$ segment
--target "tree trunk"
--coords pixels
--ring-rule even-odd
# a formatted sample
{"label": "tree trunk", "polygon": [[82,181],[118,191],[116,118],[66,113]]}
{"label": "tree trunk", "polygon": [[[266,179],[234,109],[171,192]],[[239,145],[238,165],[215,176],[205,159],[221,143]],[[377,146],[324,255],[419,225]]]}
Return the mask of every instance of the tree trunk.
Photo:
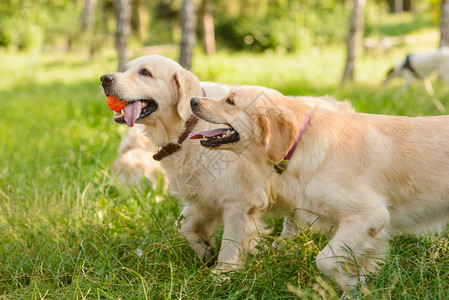
{"label": "tree trunk", "polygon": [[103,32],[105,36],[109,36],[111,33],[110,19],[114,16],[115,12],[115,4],[114,2],[106,1],[102,1],[101,10],[102,25],[104,32]]}
{"label": "tree trunk", "polygon": [[118,71],[122,72],[126,69],[126,65],[128,61],[127,52],[127,45],[131,30],[130,29],[130,23],[131,11],[130,0],[115,0],[116,18],[116,25],[115,44],[118,56]]}
{"label": "tree trunk", "polygon": [[202,6],[203,16],[203,27],[205,52],[209,55],[215,53],[216,49],[214,29],[214,18],[212,12],[212,6],[210,0],[203,0]]}
{"label": "tree trunk", "polygon": [[81,26],[82,32],[87,32],[91,30],[93,22],[94,10],[97,0],[85,0],[84,3],[83,11],[82,16],[82,22]]}
{"label": "tree trunk", "polygon": [[133,25],[136,30],[138,38],[141,43],[145,43],[146,42],[148,38],[149,18],[148,9],[146,4],[144,0],[135,0],[133,1],[132,10],[132,23]]}
{"label": "tree trunk", "polygon": [[398,14],[399,14],[403,13],[404,7],[403,1],[401,0],[396,0],[394,1],[395,9],[395,13]]}
{"label": "tree trunk", "polygon": [[449,46],[449,0],[442,0],[441,9],[440,33],[440,44],[439,46],[440,48]]}
{"label": "tree trunk", "polygon": [[413,9],[412,1],[410,0],[403,0],[403,10],[406,12],[411,12]]}
{"label": "tree trunk", "polygon": [[400,12],[411,12],[413,9],[413,4],[411,0],[386,0],[389,10],[390,13],[396,13],[398,12],[397,7],[398,9],[397,5],[399,5],[399,7],[402,7],[402,11],[401,9]]}
{"label": "tree trunk", "polygon": [[342,79],[342,82],[349,81],[353,81],[354,75],[355,61],[360,52],[361,42],[363,36],[364,16],[364,11],[366,0],[353,0],[353,8],[350,23],[350,28],[347,40],[347,56],[345,68]]}
{"label": "tree trunk", "polygon": [[182,37],[180,46],[180,50],[179,63],[187,69],[191,69],[192,63],[193,50],[195,43],[195,36],[197,19],[195,9],[195,5],[193,0],[182,0],[180,12],[180,19],[182,31]]}
{"label": "tree trunk", "polygon": [[[88,44],[89,48],[89,55],[91,59],[95,56],[96,48],[94,41],[93,27],[93,23],[95,14],[95,8],[97,0],[85,0],[83,10],[81,24],[81,30],[82,34],[86,37],[86,43]],[[70,47],[71,49],[71,44]]]}

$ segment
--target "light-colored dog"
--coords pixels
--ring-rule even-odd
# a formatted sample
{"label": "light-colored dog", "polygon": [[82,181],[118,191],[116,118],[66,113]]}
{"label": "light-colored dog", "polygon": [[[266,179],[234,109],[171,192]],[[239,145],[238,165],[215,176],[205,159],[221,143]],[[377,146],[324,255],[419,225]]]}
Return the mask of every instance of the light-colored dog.
{"label": "light-colored dog", "polygon": [[[112,171],[112,175],[121,183],[129,187],[142,187],[145,185],[149,185],[154,188],[158,178],[159,174],[162,174],[162,169],[159,162],[153,159],[153,155],[157,152],[157,147],[155,147],[144,133],[145,129],[144,125],[136,124],[132,127],[123,136],[117,152],[117,157],[114,162]],[[230,85],[202,81],[200,84],[201,89],[208,95],[215,97],[224,97],[231,89]],[[345,101],[339,105],[348,105]]]}
{"label": "light-colored dog", "polygon": [[134,127],[130,128],[126,134],[122,138],[118,151],[118,155],[113,165],[112,173],[118,180],[120,182],[130,187],[142,187],[144,182],[148,182],[154,189],[158,180],[158,176],[162,171],[159,162],[152,159],[153,154],[158,150],[143,133],[144,129],[143,125],[137,124]]}
{"label": "light-colored dog", "polygon": [[[317,266],[323,273],[337,281],[342,288],[351,289],[368,274],[375,270],[387,251],[387,242],[390,236],[399,232],[422,233],[432,229],[442,229],[449,216],[449,116],[423,117],[412,118],[333,111],[311,106],[288,98],[276,91],[260,87],[247,86],[233,89],[229,95],[218,101],[210,98],[191,98],[192,111],[197,117],[215,124],[225,124],[225,128],[211,132],[192,133],[190,138],[202,138],[201,144],[209,149],[230,150],[236,153],[242,153],[255,171],[243,173],[240,180],[251,182],[255,193],[259,198],[247,197],[224,209],[234,212],[243,211],[248,214],[234,214],[234,232],[227,235],[244,241],[254,236],[252,223],[259,222],[260,216],[268,210],[279,208],[294,212],[299,220],[320,228],[332,227],[335,231],[333,238],[317,257]],[[285,170],[282,174],[275,174],[274,165]],[[277,193],[276,202],[270,195],[273,187]],[[267,184],[265,178],[270,178],[271,182]]]}
{"label": "light-colored dog", "polygon": [[[144,125],[146,134],[154,145],[163,148],[156,154],[165,173],[165,177],[169,182],[169,190],[179,196],[185,204],[180,221],[180,232],[187,240],[190,245],[205,262],[209,261],[214,253],[213,236],[219,224],[224,224],[222,243],[218,258],[218,268],[232,267],[241,264],[240,250],[252,248],[259,233],[264,232],[264,226],[259,220],[259,213],[266,209],[265,205],[278,200],[265,200],[261,207],[252,205],[243,207],[243,203],[260,203],[260,197],[277,198],[276,190],[270,195],[256,188],[260,183],[253,180],[248,174],[256,174],[257,170],[245,157],[229,152],[216,152],[200,146],[197,142],[188,139],[182,142],[188,129],[209,130],[219,127],[193,117],[190,107],[190,98],[204,94],[199,82],[195,76],[170,59],[155,55],[150,55],[132,61],[125,72],[106,74],[101,77],[102,85],[105,95],[110,95],[129,102],[122,113],[116,114],[115,119],[116,123],[127,123],[130,127],[137,123]],[[323,105],[334,109],[353,110],[349,102],[341,103],[329,97],[318,98],[306,97],[296,102],[306,102],[313,106]],[[243,227],[234,221],[243,219],[247,222],[247,226]],[[213,97],[211,90],[205,93]],[[198,121],[195,125],[192,120]]]}
{"label": "light-colored dog", "polygon": [[430,82],[428,78],[431,74],[435,73],[439,75],[442,80],[447,84],[449,84],[449,48],[442,48],[436,51],[425,53],[415,53],[407,55],[405,59],[393,67],[387,72],[384,84],[396,77],[402,77],[406,81],[402,89],[403,92],[410,86],[415,79],[419,79],[423,80],[429,94],[433,95],[434,93]]}

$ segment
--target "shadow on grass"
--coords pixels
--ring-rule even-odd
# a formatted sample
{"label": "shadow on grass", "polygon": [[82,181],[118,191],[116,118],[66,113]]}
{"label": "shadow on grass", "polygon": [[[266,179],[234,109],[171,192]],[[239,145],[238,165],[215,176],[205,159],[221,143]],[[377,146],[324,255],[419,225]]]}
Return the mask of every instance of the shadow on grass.
{"label": "shadow on grass", "polygon": [[435,27],[436,26],[429,15],[419,14],[404,14],[401,19],[394,16],[386,16],[387,21],[381,23],[377,22],[372,22],[366,26],[365,33],[367,35],[374,35],[397,36],[401,36],[406,35],[425,28]]}
{"label": "shadow on grass", "polygon": [[[434,104],[430,95],[428,95],[422,82],[417,80],[406,92],[400,94],[402,82],[398,80],[389,85],[383,86],[380,84],[354,83],[331,85],[319,85],[313,82],[304,81],[298,82],[287,82],[277,88],[284,94],[289,95],[306,95],[317,96],[328,95],[332,96],[338,100],[349,100],[352,104],[357,112],[392,115],[409,116],[439,115],[443,114]],[[446,109],[446,113],[449,113],[449,87],[441,82],[435,82],[434,85],[436,96]]]}

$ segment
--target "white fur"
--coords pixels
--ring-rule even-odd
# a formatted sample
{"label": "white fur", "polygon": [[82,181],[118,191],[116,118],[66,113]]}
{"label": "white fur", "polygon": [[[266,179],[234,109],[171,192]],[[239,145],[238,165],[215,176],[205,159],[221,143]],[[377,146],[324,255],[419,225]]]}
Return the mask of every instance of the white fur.
{"label": "white fur", "polygon": [[[414,53],[409,55],[410,63],[420,79],[424,80],[432,74],[437,73],[446,84],[449,84],[449,48],[442,48],[436,51],[425,53]],[[405,61],[405,59],[391,69],[384,82],[385,83],[395,77],[401,77],[406,80],[403,90],[407,89],[412,83],[416,79],[414,74],[408,69],[403,68]]]}

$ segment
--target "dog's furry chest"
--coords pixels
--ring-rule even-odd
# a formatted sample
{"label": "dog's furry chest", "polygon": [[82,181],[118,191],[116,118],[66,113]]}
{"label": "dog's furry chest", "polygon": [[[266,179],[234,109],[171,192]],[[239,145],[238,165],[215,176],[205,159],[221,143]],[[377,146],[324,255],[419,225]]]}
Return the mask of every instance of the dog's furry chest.
{"label": "dog's furry chest", "polygon": [[[256,197],[252,197],[247,193],[254,190],[253,182],[249,180],[248,174],[251,174],[252,167],[248,165],[244,158],[229,151],[216,151],[205,148],[191,141],[187,141],[182,150],[163,160],[161,164],[166,174],[169,181],[169,192],[179,197],[187,203],[220,211],[224,205],[228,204],[233,201],[245,202],[247,198],[251,198],[253,203],[257,201]],[[263,204],[252,203],[257,206],[263,206]]]}
{"label": "dog's furry chest", "polygon": [[328,229],[338,223],[334,215],[329,212],[326,207],[320,199],[313,197],[307,197],[306,192],[309,180],[303,178],[303,180],[289,174],[276,175],[276,174],[271,178],[273,186],[272,191],[274,202],[271,207],[270,211],[284,214],[293,212],[299,224],[313,224],[314,228],[319,229]]}

